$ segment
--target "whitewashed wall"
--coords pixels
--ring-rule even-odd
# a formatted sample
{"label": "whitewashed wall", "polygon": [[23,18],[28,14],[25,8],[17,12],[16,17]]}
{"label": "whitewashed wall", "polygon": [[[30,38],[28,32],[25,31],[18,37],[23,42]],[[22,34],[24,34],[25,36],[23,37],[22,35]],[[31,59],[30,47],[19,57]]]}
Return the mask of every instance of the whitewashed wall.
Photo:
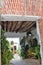
{"label": "whitewashed wall", "polygon": [[31,31],[34,36],[33,37],[33,38],[37,38],[38,41],[38,37],[39,37],[37,33],[37,29],[34,29]]}
{"label": "whitewashed wall", "polygon": [[25,33],[21,33],[11,32],[6,32],[5,34],[6,38],[9,37],[13,38],[14,37],[22,37],[26,36],[26,31]]}

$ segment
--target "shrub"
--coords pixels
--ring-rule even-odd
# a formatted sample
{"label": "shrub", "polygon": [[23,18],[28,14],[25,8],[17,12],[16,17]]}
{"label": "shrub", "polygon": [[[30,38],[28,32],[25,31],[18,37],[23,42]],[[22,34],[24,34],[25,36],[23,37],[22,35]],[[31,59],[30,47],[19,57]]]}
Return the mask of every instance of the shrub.
{"label": "shrub", "polygon": [[27,58],[28,56],[27,55],[27,51],[29,47],[28,45],[25,45],[25,42],[26,38],[24,36],[20,43],[21,47],[21,55],[23,59]]}
{"label": "shrub", "polygon": [[37,47],[35,47],[36,58],[39,59],[41,58],[40,53],[40,45],[37,45]]}
{"label": "shrub", "polygon": [[13,56],[12,52],[9,47],[10,47],[9,44],[9,43],[6,39],[4,35],[4,31],[2,29],[1,34],[1,58],[2,56],[1,60],[1,64],[4,65],[8,65],[10,60],[10,58],[11,60]]}
{"label": "shrub", "polygon": [[32,47],[28,49],[28,57],[30,58],[41,59],[40,52],[40,45],[35,46],[37,47]]}

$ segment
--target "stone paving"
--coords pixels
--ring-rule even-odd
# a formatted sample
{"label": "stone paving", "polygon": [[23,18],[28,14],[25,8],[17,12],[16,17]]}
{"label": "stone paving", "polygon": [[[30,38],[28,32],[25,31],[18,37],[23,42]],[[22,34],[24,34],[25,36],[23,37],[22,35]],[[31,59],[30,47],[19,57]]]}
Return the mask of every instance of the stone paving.
{"label": "stone paving", "polygon": [[17,54],[15,54],[13,59],[11,60],[9,65],[40,65],[39,61],[37,60],[32,59],[28,59],[22,60],[22,58],[19,58],[21,57]]}

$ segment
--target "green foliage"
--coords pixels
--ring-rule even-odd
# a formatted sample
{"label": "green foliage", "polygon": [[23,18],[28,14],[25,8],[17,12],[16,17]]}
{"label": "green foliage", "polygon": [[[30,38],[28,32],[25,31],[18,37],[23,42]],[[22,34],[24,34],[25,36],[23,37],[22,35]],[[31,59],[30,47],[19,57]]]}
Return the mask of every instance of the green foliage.
{"label": "green foliage", "polygon": [[21,55],[23,59],[27,58],[27,52],[24,46],[22,47],[21,48]]}
{"label": "green foliage", "polygon": [[20,57],[21,55],[21,51],[19,50],[17,50],[17,52],[19,55]]}
{"label": "green foliage", "polygon": [[41,58],[40,53],[40,45],[35,46],[37,47],[33,47],[29,48],[28,53],[28,57],[30,57],[29,54],[34,58],[39,59]]}
{"label": "green foliage", "polygon": [[32,42],[31,47],[36,47],[38,43],[37,38],[33,38],[35,39],[32,39]]}
{"label": "green foliage", "polygon": [[41,58],[40,53],[40,45],[37,45],[37,47],[35,47],[36,58],[40,59]]}
{"label": "green foliage", "polygon": [[[40,45],[38,45],[38,42],[36,38],[32,39],[31,37],[28,41],[28,37],[23,37],[23,38],[20,43],[21,47],[21,55],[24,59],[29,57],[33,58],[31,57],[38,59],[40,59],[41,58],[40,53]],[[26,44],[25,40],[26,41],[28,42],[27,46]]]}
{"label": "green foliage", "polygon": [[34,52],[35,54],[35,47],[30,47],[32,48],[29,48],[31,52]]}
{"label": "green foliage", "polygon": [[10,51],[10,47],[9,43],[6,39],[4,35],[4,31],[2,29],[1,34],[1,57],[2,57],[1,61],[2,65],[8,65],[9,63],[9,62],[13,56],[11,49]]}
{"label": "green foliage", "polygon": [[20,43],[21,47],[21,55],[23,59],[27,58],[27,55],[28,45],[25,45],[25,42],[26,38],[24,36]]}

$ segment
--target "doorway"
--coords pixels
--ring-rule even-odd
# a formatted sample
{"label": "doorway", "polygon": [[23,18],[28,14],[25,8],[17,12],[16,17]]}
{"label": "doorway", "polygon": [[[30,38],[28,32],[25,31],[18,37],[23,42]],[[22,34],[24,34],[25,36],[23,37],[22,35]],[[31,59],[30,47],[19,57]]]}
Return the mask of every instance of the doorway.
{"label": "doorway", "polygon": [[[24,43],[24,45],[23,45],[24,47],[22,47],[24,50],[26,50],[25,52],[24,51],[22,52],[24,56],[23,59],[28,59],[28,57],[25,56],[28,54],[26,53],[26,55],[25,55],[25,52],[27,52],[27,49],[29,49],[29,48],[27,48],[28,46],[27,44],[30,43],[30,41],[32,42],[32,39],[34,39],[37,38],[38,41],[37,30],[36,30],[36,21],[31,21],[29,22],[29,21],[21,21],[20,23],[19,21],[13,21],[13,22],[9,22],[7,21],[7,23],[6,22],[2,22],[2,28],[4,30],[7,32],[9,31],[9,33],[7,33],[7,35],[5,34],[6,37],[19,37],[20,38],[20,42],[22,40],[22,43],[21,44]],[[29,50],[29,58],[31,57],[33,59],[34,58],[33,55],[34,55],[34,53],[32,53],[32,56],[30,52],[30,50]],[[14,53],[16,53],[16,49],[18,48],[16,46],[14,46]],[[33,46],[33,45],[29,45],[29,47]],[[27,43],[27,38],[29,42]],[[11,24],[7,26],[7,24]],[[25,40],[26,40],[26,44],[25,44]],[[4,27],[3,27],[3,24],[4,24]],[[11,35],[10,32],[11,32]],[[13,32],[15,32],[13,33]],[[24,47],[26,47],[24,48]],[[32,48],[32,49],[34,49]],[[28,61],[26,60],[26,61]],[[6,26],[6,27],[5,27]],[[30,40],[31,39],[31,40]],[[30,41],[29,41],[30,40]],[[34,41],[34,40],[33,40]],[[34,45],[35,46],[35,45]],[[37,45],[36,45],[37,46]],[[31,56],[30,55],[31,55]],[[17,59],[16,60],[17,60]]]}
{"label": "doorway", "polygon": [[14,48],[14,55],[17,51],[17,49],[15,45]]}

